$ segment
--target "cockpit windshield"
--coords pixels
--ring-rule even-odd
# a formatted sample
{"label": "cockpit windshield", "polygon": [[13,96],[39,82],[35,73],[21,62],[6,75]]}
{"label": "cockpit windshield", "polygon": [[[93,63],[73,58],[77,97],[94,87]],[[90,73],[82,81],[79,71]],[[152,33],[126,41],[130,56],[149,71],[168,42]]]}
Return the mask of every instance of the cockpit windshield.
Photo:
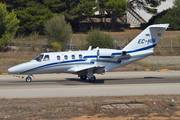
{"label": "cockpit windshield", "polygon": [[39,62],[41,62],[41,61],[44,55],[42,54],[39,55],[33,59],[36,60]]}

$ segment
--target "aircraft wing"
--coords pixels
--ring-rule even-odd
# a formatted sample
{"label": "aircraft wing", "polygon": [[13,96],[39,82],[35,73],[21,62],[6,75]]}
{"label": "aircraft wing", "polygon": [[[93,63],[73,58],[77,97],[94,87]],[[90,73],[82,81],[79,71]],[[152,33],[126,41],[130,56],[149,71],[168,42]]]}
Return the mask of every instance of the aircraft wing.
{"label": "aircraft wing", "polygon": [[93,75],[94,73],[101,74],[105,72],[104,68],[106,67],[104,66],[91,66],[87,67],[81,66],[83,67],[77,67],[79,68],[75,70],[77,71],[73,74],[83,75],[87,75],[89,69],[92,69],[93,71]]}

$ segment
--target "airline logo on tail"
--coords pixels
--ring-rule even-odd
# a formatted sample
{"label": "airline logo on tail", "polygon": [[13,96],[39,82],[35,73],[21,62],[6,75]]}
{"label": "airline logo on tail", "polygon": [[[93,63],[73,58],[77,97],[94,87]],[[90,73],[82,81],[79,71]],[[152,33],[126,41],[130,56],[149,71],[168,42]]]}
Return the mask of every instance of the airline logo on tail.
{"label": "airline logo on tail", "polygon": [[139,39],[138,42],[138,44],[142,44],[147,43],[147,44],[152,43],[154,44],[156,41],[156,39],[147,39],[149,40],[145,39]]}

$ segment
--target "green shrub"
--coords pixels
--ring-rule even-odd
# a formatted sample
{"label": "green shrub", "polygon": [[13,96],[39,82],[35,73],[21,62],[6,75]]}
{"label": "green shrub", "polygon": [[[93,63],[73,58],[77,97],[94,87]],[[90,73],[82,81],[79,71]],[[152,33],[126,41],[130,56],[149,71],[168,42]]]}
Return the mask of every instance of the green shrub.
{"label": "green shrub", "polygon": [[53,50],[56,51],[60,51],[62,47],[61,43],[59,42],[53,42],[52,45]]}
{"label": "green shrub", "polygon": [[90,28],[92,29],[88,32],[86,39],[88,43],[88,44],[86,45],[91,46],[94,48],[98,47],[103,48],[114,48],[113,39],[110,34],[103,33],[103,32],[98,29],[94,29]]}
{"label": "green shrub", "polygon": [[[48,21],[44,24],[45,29],[45,33],[49,39],[49,40],[51,43],[56,42],[61,43],[62,46],[65,46],[65,44],[68,39],[68,37],[69,39],[72,32],[72,29],[70,24],[65,21],[65,19],[64,15],[59,15],[55,14],[53,18]],[[65,49],[65,47],[62,47],[60,48]]]}

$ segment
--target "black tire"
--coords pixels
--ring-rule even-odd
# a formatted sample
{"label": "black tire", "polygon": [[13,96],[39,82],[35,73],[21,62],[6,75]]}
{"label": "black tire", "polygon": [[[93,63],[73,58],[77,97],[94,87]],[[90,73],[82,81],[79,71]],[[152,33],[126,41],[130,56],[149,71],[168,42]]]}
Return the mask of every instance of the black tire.
{"label": "black tire", "polygon": [[94,75],[93,77],[88,80],[91,82],[95,82],[96,78]]}
{"label": "black tire", "polygon": [[85,75],[80,75],[80,79],[82,80],[86,80],[87,78],[87,76]]}
{"label": "black tire", "polygon": [[31,77],[27,77],[26,80],[26,82],[31,82],[32,81]]}

